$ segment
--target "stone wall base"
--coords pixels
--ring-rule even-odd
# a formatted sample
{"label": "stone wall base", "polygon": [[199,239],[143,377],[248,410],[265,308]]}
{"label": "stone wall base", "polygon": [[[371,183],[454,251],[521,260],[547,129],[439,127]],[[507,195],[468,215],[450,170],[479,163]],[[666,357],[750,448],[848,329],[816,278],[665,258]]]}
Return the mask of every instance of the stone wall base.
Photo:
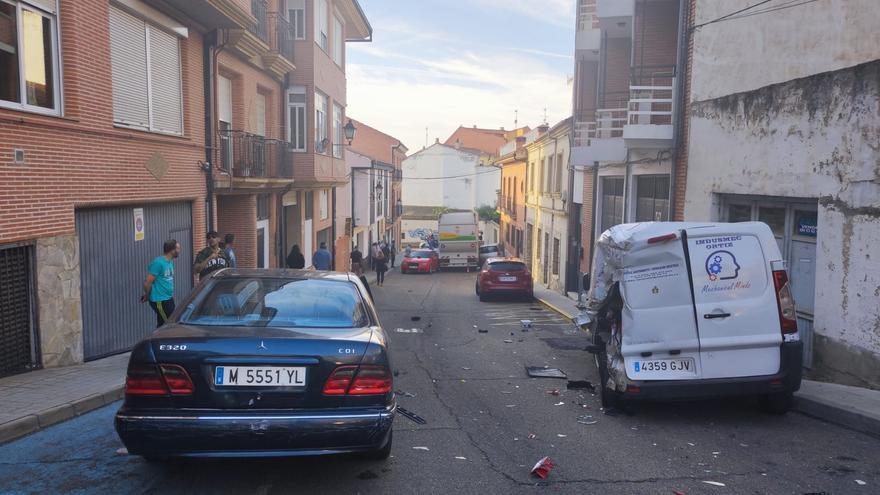
{"label": "stone wall base", "polygon": [[78,237],[74,234],[37,239],[36,246],[37,293],[38,320],[42,362],[43,367],[55,367],[83,363],[83,329],[81,309],[81,285]]}
{"label": "stone wall base", "polygon": [[868,351],[822,335],[816,334],[814,338],[814,352],[813,369],[807,373],[807,378],[823,381],[880,390],[880,356]]}

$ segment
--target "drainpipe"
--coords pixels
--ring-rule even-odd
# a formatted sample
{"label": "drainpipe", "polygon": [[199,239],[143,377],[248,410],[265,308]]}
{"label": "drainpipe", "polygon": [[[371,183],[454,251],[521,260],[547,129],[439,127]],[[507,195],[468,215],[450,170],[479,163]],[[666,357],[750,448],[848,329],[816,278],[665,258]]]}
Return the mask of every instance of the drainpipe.
{"label": "drainpipe", "polygon": [[332,217],[331,228],[332,241],[331,252],[331,265],[335,270],[336,254],[337,226],[337,208],[336,204],[337,188],[335,185],[332,189],[331,199],[332,203],[331,213]]}
{"label": "drainpipe", "polygon": [[675,122],[673,139],[669,195],[670,201],[670,220],[675,220],[676,203],[678,199],[676,195],[676,185],[677,162],[680,156],[687,151],[680,149],[683,139],[685,114],[687,104],[685,92],[686,79],[690,76],[687,65],[688,44],[691,34],[690,29],[686,25],[690,12],[690,0],[679,0],[679,21],[677,41],[678,45],[678,53],[675,71],[676,77],[676,90],[673,107]]}
{"label": "drainpipe", "polygon": [[206,230],[214,230],[214,181],[213,172],[214,168],[213,157],[214,147],[213,143],[214,117],[214,50],[217,45],[218,30],[212,31],[203,47],[203,68],[205,135],[205,163],[201,166],[205,173],[206,187],[206,213],[207,217]]}

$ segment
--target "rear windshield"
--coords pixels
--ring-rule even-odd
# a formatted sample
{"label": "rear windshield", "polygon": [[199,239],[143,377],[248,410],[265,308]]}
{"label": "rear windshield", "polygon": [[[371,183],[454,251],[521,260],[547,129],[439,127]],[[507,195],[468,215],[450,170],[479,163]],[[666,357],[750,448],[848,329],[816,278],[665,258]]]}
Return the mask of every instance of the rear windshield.
{"label": "rear windshield", "polygon": [[432,254],[430,251],[412,251],[410,255],[407,257],[412,258],[431,258]]}
{"label": "rear windshield", "polygon": [[483,246],[479,248],[479,252],[482,254],[492,253],[496,253],[500,251],[498,251],[498,247],[493,245],[494,246]]}
{"label": "rear windshield", "polygon": [[520,262],[514,262],[504,261],[502,262],[496,262],[489,264],[489,271],[501,271],[505,272],[520,271],[525,271],[525,265]]}
{"label": "rear windshield", "polygon": [[202,325],[323,328],[361,327],[367,325],[368,321],[359,293],[354,285],[343,281],[317,280],[301,280],[241,277],[216,279],[201,289],[200,293],[179,319],[180,323]]}

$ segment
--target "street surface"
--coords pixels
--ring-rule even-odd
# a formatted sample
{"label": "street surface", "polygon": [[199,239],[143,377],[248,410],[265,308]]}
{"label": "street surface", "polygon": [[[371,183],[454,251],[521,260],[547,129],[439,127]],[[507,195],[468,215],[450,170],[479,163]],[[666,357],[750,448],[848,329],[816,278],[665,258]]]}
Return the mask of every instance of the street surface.
{"label": "street surface", "polygon": [[[528,378],[524,366],[549,366],[564,370],[570,379],[598,381],[591,356],[580,350],[587,342],[563,318],[533,302],[478,302],[474,292],[474,274],[390,275],[384,288],[373,288],[383,325],[389,330],[400,405],[427,420],[423,426],[398,415],[395,425],[393,457],[384,463],[345,457],[328,457],[304,459],[182,460],[156,465],[118,452],[121,446],[111,422],[118,403],[0,447],[0,493],[182,493],[186,494],[217,493],[289,494],[294,493],[647,493],[828,494],[878,493],[880,486],[880,440],[794,413],[781,417],[762,414],[752,399],[639,406],[631,415],[605,416],[589,390],[566,390],[566,379]],[[549,455],[555,467],[543,483],[528,473],[541,457]],[[520,319],[531,319],[535,325],[528,333],[520,330]],[[547,392],[558,388],[559,396]]]}

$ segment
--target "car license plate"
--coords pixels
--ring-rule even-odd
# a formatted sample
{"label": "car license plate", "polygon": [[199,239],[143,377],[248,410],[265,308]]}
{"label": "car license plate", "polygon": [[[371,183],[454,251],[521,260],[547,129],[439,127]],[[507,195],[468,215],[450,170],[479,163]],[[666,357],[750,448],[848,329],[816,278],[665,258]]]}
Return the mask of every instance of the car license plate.
{"label": "car license plate", "polygon": [[644,376],[665,375],[675,376],[680,375],[695,374],[696,370],[693,358],[679,358],[677,359],[647,360],[641,360],[633,361],[633,370],[636,375]]}
{"label": "car license plate", "polygon": [[410,263],[409,268],[418,269],[419,267],[419,265],[417,264],[411,264]]}
{"label": "car license plate", "polygon": [[499,279],[499,281],[504,282],[515,282],[517,279],[517,277],[513,276],[500,276]]}
{"label": "car license plate", "polygon": [[287,367],[255,366],[251,367],[241,366],[216,366],[214,376],[215,386],[244,386],[267,387],[304,387],[306,383],[306,367]]}

